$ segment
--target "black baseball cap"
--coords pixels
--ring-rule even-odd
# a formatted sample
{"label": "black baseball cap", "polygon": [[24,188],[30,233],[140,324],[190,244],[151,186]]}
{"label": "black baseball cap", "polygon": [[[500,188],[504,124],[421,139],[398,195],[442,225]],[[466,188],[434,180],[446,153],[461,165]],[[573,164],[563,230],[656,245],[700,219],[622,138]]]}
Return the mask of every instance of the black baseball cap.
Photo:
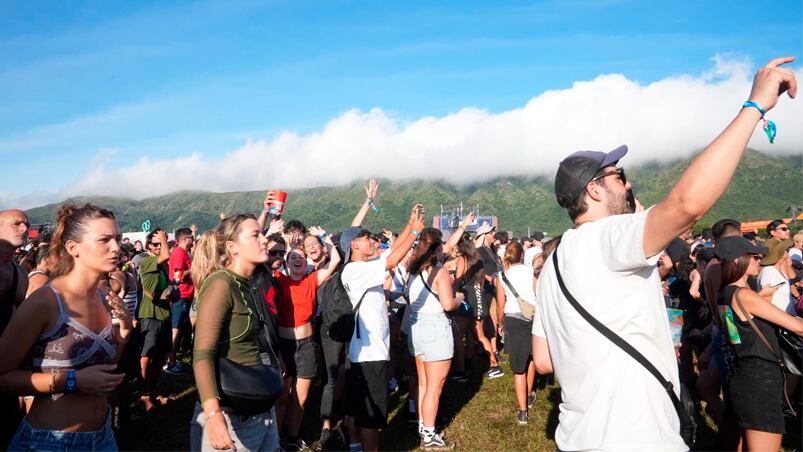
{"label": "black baseball cap", "polygon": [[351,255],[351,242],[355,239],[361,236],[370,236],[370,232],[360,227],[349,227],[340,234],[339,245],[344,257],[343,262],[345,263],[349,262]]}
{"label": "black baseball cap", "polygon": [[628,148],[625,144],[607,153],[598,151],[579,151],[572,154],[560,162],[555,179],[555,195],[560,206],[566,207],[583,192],[586,186],[598,173],[601,168],[615,164],[627,153]]}
{"label": "black baseball cap", "polygon": [[739,236],[728,236],[723,238],[719,241],[714,249],[714,254],[722,261],[730,261],[747,254],[764,255],[768,253],[768,248],[764,246],[754,245],[751,241]]}

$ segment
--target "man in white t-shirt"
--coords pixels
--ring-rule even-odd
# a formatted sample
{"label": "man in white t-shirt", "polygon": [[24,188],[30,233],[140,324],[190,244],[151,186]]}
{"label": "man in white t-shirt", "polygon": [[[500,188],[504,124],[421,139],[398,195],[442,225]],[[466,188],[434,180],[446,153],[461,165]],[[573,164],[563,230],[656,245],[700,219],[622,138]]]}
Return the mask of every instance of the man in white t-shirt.
{"label": "man in white t-shirt", "polygon": [[524,264],[528,266],[528,267],[532,267],[533,258],[537,255],[542,253],[542,241],[544,238],[544,234],[540,232],[535,232],[530,238],[531,242],[530,248],[525,249],[524,258]]}
{"label": "man in white t-shirt", "polygon": [[[614,167],[627,151],[625,145],[609,153],[584,151],[573,154],[561,162],[555,180],[557,202],[566,209],[575,226],[564,233],[556,251],[562,276],[569,291],[588,312],[644,355],[673,386],[679,397],[678,370],[656,264],[662,252],[671,241],[701,218],[725,191],[762,113],[754,105],[770,110],[777,102],[779,95],[792,86],[791,96],[795,96],[796,84],[793,72],[777,68],[793,58],[781,58],[772,61],[757,73],[749,100],[729,126],[696,158],[663,200],[649,210],[633,213],[636,205],[623,169]],[[554,371],[563,393],[555,439],[559,450],[688,450],[679,433],[679,418],[665,390],[646,369],[597,331],[571,306],[558,285],[552,258],[547,257],[537,288],[537,316],[533,328],[533,354],[538,373]]]}
{"label": "man in white t-shirt", "polygon": [[761,270],[758,276],[758,282],[761,289],[774,288],[775,290],[772,294],[771,302],[780,309],[795,315],[794,305],[791,299],[791,288],[789,282],[790,277],[794,275],[791,258],[787,250],[793,245],[791,240],[787,239],[779,241],[772,241],[767,254],[761,261]]}
{"label": "man in white t-shirt", "polygon": [[390,331],[387,305],[383,288],[386,272],[400,263],[424,227],[422,206],[415,205],[406,226],[394,243],[392,248],[377,256],[378,243],[372,240],[369,232],[359,227],[350,227],[341,234],[340,245],[346,263],[341,274],[341,279],[353,306],[359,305],[356,315],[355,328],[348,351],[350,366],[347,372],[346,413],[354,418],[354,422],[359,429],[359,438],[350,438],[352,450],[376,451],[379,444],[379,429],[387,427],[387,370],[389,359],[389,343]]}

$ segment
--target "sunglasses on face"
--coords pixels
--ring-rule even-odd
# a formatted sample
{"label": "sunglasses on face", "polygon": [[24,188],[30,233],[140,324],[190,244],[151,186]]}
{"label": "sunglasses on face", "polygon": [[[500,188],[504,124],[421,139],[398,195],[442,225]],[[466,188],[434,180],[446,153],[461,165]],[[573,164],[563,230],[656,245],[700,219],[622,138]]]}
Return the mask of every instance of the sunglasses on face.
{"label": "sunglasses on face", "polygon": [[162,244],[159,242],[153,242],[155,243],[150,243],[151,246],[156,247],[160,247]]}
{"label": "sunglasses on face", "polygon": [[283,255],[285,252],[285,250],[271,250],[268,252],[269,256],[278,257],[283,256]]}
{"label": "sunglasses on face", "polygon": [[588,182],[594,182],[608,176],[613,175],[617,175],[621,181],[623,185],[627,183],[627,181],[624,168],[617,168],[613,171],[601,174],[593,178]]}
{"label": "sunglasses on face", "polygon": [[789,231],[789,228],[787,227],[779,227],[777,228],[776,229],[776,230],[781,231]]}

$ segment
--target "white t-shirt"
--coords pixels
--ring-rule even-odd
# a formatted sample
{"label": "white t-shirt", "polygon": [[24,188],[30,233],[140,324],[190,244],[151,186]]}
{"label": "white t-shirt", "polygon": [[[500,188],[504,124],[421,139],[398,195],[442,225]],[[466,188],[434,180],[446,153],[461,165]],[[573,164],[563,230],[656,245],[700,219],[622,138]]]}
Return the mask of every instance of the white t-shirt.
{"label": "white t-shirt", "polygon": [[353,334],[349,349],[350,362],[389,361],[389,336],[390,332],[387,307],[383,287],[385,279],[388,251],[369,261],[347,263],[341,273],[341,280],[349,295],[352,305],[356,307],[364,292],[365,294],[357,314],[357,327],[361,333],[358,339],[356,330]]}
{"label": "white t-shirt", "polygon": [[[526,265],[518,264],[512,266],[504,273],[508,280],[513,286],[520,297],[530,304],[535,305],[535,295],[533,287],[533,281],[534,279],[532,267]],[[506,282],[501,280],[505,293],[505,301],[504,314],[522,314],[515,296]]]}
{"label": "white t-shirt", "polygon": [[524,257],[523,261],[526,266],[532,267],[533,260],[536,255],[542,253],[542,246],[534,246],[524,251]]}
{"label": "white t-shirt", "polygon": [[761,270],[758,276],[759,285],[762,289],[766,287],[781,284],[774,293],[771,300],[773,305],[786,312],[789,307],[791,301],[790,297],[791,293],[791,289],[787,279],[775,266],[764,266]]}
{"label": "white t-shirt", "polygon": [[[551,255],[547,258],[540,277],[536,295],[536,317],[533,334],[547,339],[555,374],[562,391],[558,426],[555,433],[556,445],[562,450],[688,450],[679,433],[679,419],[669,397],[656,379],[641,365],[591,326],[565,299],[558,284]],[[557,250],[561,273],[568,290],[589,313],[643,354],[674,387],[679,396],[678,369],[656,263],[661,253],[646,258],[643,251],[643,235],[647,211],[639,213],[610,216],[566,231]]]}
{"label": "white t-shirt", "polygon": [[500,244],[496,252],[498,256],[500,259],[504,258],[505,253],[507,244]]}

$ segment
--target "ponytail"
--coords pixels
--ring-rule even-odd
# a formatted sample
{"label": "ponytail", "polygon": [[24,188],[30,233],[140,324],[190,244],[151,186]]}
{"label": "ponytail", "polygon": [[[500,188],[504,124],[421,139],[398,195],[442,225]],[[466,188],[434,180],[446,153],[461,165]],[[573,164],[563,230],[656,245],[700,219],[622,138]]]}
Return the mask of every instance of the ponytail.
{"label": "ponytail", "polygon": [[53,263],[53,267],[50,277],[55,278],[70,273],[74,267],[74,258],[66,251],[66,241],[80,242],[87,231],[90,222],[99,219],[108,219],[115,220],[114,214],[109,210],[88,203],[81,207],[73,204],[68,204],[61,206],[58,212],[57,224],[47,253]]}

